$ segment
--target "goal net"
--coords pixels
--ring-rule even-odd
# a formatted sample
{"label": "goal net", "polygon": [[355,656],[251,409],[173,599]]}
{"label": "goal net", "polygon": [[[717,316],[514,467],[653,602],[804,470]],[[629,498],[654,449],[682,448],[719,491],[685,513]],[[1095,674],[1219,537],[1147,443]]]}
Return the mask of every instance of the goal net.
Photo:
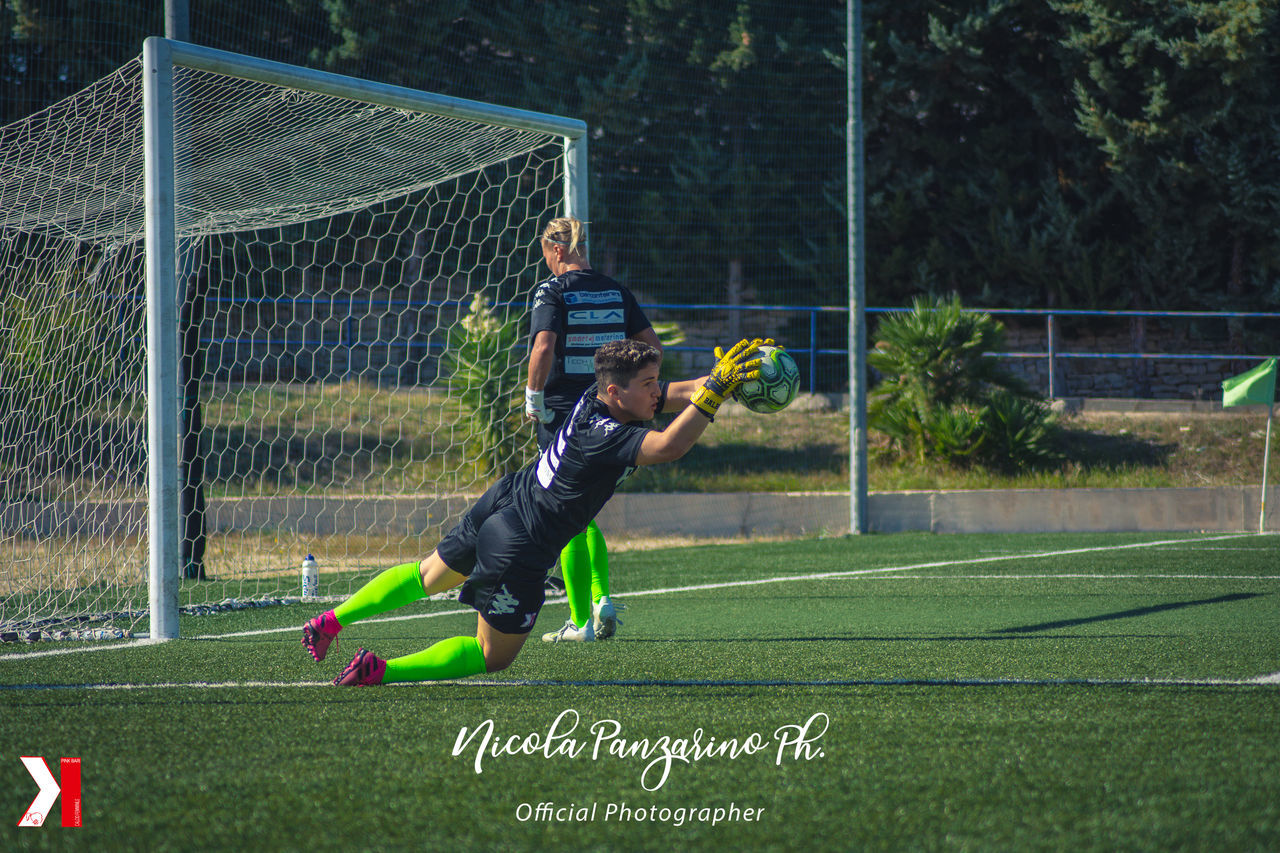
{"label": "goal net", "polygon": [[494,474],[520,466],[532,449],[518,409],[527,296],[539,273],[535,239],[542,221],[565,210],[584,217],[582,123],[405,90],[153,39],[143,57],[39,114],[0,130],[0,631],[5,640],[126,635],[176,636],[176,613],[249,605],[299,595],[299,566],[308,553],[320,564],[320,597],[342,596],[391,563],[421,558]]}

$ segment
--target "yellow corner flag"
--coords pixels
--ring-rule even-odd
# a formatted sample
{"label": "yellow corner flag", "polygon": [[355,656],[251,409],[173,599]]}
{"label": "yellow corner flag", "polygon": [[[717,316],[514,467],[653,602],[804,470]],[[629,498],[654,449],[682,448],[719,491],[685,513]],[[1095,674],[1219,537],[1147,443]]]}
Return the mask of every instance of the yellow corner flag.
{"label": "yellow corner flag", "polygon": [[1255,404],[1270,405],[1274,403],[1277,368],[1276,358],[1270,358],[1255,368],[1242,374],[1227,379],[1222,382],[1224,408],[1238,405]]}

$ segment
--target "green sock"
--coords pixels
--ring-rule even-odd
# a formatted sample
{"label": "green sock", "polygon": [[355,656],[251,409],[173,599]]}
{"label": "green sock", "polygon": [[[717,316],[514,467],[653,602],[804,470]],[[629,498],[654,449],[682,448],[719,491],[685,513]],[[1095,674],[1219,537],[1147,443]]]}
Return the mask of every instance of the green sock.
{"label": "green sock", "polygon": [[475,637],[457,636],[439,642],[420,652],[388,660],[382,683],[440,680],[460,678],[486,672],[486,666],[480,644]]}
{"label": "green sock", "polygon": [[585,532],[591,567],[591,591],[593,603],[599,601],[602,597],[609,596],[609,567],[607,547],[603,536],[596,522],[592,519]]}
{"label": "green sock", "polygon": [[344,627],[358,620],[390,611],[426,597],[422,586],[419,561],[396,566],[381,572],[335,608],[333,612],[340,625]]}
{"label": "green sock", "polygon": [[560,561],[563,578],[570,607],[570,616],[576,627],[583,627],[591,617],[591,565],[587,534],[585,530],[569,542],[561,552]]}

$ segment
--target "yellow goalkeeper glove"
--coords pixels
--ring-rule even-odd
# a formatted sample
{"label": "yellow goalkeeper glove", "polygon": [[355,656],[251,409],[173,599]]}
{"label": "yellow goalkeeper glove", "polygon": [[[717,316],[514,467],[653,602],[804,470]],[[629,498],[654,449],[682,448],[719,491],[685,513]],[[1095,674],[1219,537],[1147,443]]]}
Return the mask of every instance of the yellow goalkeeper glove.
{"label": "yellow goalkeeper glove", "polygon": [[691,403],[710,419],[714,421],[714,416],[725,399],[744,381],[758,377],[760,361],[758,354],[760,346],[773,344],[771,339],[743,339],[725,354],[719,346],[713,351],[718,361],[707,380],[692,396]]}

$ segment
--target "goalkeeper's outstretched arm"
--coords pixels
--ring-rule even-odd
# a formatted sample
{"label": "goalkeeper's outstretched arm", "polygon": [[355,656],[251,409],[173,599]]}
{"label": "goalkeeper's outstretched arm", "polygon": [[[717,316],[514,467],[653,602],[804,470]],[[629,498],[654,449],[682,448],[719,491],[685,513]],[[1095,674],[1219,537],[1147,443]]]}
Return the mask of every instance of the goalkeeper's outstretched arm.
{"label": "goalkeeper's outstretched arm", "polygon": [[709,376],[703,376],[695,379],[669,382],[667,389],[665,401],[662,412],[667,413],[679,412],[688,406],[694,393],[705,383]]}
{"label": "goalkeeper's outstretched arm", "polygon": [[636,460],[638,467],[675,461],[687,453],[697,441],[711,421],[694,406],[687,406],[676,419],[663,430],[651,430],[644,438]]}
{"label": "goalkeeper's outstretched arm", "polygon": [[668,386],[666,402],[662,411],[672,411],[684,407],[679,416],[665,429],[652,431],[644,438],[636,463],[642,466],[674,461],[685,455],[698,440],[722,403],[740,383],[758,375],[759,362],[758,348],[766,342],[761,340],[748,341],[744,339],[726,354],[716,348],[717,363],[711,374],[696,380],[672,383]]}

